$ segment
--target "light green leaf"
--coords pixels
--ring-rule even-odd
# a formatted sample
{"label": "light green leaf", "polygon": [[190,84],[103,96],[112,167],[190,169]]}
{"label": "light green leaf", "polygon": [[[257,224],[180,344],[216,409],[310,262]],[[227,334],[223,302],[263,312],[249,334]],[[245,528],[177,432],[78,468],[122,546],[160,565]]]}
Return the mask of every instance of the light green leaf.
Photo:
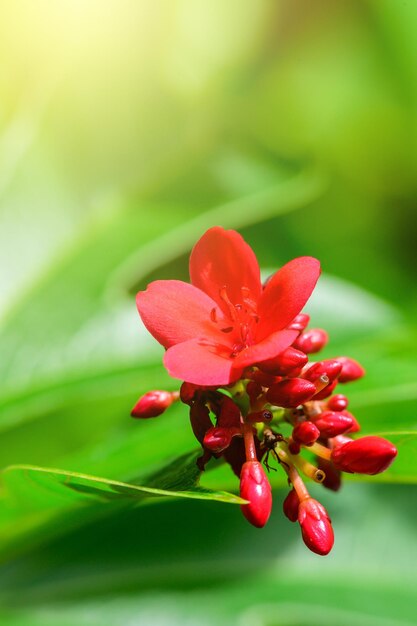
{"label": "light green leaf", "polygon": [[[28,541],[48,538],[88,519],[103,515],[102,503],[114,503],[119,506],[139,505],[147,502],[151,499],[165,497],[194,499],[236,504],[241,504],[246,501],[235,495],[226,492],[209,490],[198,485],[201,473],[196,464],[199,453],[192,452],[184,455],[161,467],[142,479],[142,484],[129,483],[72,471],[28,465],[11,465],[2,472],[2,489],[0,503],[0,527],[1,545],[0,552],[4,554],[15,545],[21,547]],[[95,511],[94,505],[99,506]]]}

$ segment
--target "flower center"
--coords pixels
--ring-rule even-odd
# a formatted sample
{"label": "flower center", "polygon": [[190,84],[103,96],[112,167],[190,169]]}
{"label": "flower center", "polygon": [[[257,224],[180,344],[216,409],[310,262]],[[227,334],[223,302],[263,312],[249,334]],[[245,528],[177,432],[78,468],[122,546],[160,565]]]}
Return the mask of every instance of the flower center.
{"label": "flower center", "polygon": [[[219,297],[225,303],[230,324],[224,325],[220,330],[227,335],[232,334],[231,338],[233,341],[233,346],[231,356],[232,358],[236,356],[243,350],[253,343],[253,327],[259,320],[257,313],[257,306],[251,295],[250,289],[241,286],[241,302],[234,304],[231,300],[227,292],[227,287],[223,286],[219,291]],[[217,308],[213,308],[210,313],[210,317],[213,322],[218,323]]]}

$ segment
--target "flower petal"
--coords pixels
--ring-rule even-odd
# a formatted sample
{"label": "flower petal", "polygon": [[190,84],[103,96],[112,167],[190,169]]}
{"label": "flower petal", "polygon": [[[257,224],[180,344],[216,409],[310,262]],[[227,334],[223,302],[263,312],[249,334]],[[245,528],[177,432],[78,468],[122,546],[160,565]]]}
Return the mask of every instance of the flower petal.
{"label": "flower petal", "polygon": [[269,335],[286,327],[303,308],[312,293],[320,274],[320,264],[318,260],[312,257],[299,257],[284,265],[268,282],[261,297],[258,308],[258,313],[260,320],[257,330],[256,340],[261,341]]}
{"label": "flower petal", "polygon": [[164,357],[164,364],[171,376],[194,384],[207,386],[227,384],[236,380],[241,376],[242,369],[234,369],[234,359],[223,357],[217,353],[214,347],[202,345],[196,338],[176,345],[169,348]]}
{"label": "flower petal", "polygon": [[257,302],[262,292],[259,266],[254,252],[238,233],[232,230],[227,230],[217,226],[208,230],[195,245],[190,256],[190,275],[192,284],[199,288],[215,300],[227,315],[229,311],[227,305],[219,296],[220,289],[226,287],[228,297],[234,305],[242,302],[242,286],[250,291],[250,298]]}
{"label": "flower petal", "polygon": [[274,357],[281,353],[293,343],[298,334],[298,331],[283,330],[272,334],[262,341],[243,350],[234,360],[235,368],[240,368],[247,367]]}
{"label": "flower petal", "polygon": [[203,292],[190,284],[177,280],[153,281],[145,291],[139,292],[136,297],[137,308],[144,324],[151,334],[166,348],[196,337],[215,337],[218,341],[220,332],[217,325],[210,319],[210,312],[217,307],[216,303]]}

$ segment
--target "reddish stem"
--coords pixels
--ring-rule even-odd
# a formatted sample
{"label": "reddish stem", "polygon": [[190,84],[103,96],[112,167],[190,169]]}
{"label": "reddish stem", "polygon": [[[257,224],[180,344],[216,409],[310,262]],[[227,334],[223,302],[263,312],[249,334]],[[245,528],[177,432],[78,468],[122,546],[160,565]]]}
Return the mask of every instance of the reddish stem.
{"label": "reddish stem", "polygon": [[250,424],[245,423],[242,427],[244,439],[245,448],[246,456],[247,461],[257,461],[257,456],[252,427]]}

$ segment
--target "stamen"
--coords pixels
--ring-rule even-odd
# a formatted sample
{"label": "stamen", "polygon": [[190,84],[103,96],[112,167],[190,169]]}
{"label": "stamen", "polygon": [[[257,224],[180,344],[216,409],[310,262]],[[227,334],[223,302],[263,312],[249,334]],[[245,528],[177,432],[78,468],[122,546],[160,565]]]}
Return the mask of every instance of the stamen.
{"label": "stamen", "polygon": [[223,328],[222,327],[221,332],[225,333],[229,333],[233,331],[234,327],[230,326],[230,327]]}
{"label": "stamen", "polygon": [[213,307],[213,308],[210,312],[210,319],[215,323],[217,323],[217,311],[215,307]]}
{"label": "stamen", "polygon": [[237,321],[237,315],[235,307],[229,298],[227,294],[227,290],[226,286],[223,286],[219,291],[220,298],[224,301],[227,306],[228,307],[230,316],[233,321]]}

